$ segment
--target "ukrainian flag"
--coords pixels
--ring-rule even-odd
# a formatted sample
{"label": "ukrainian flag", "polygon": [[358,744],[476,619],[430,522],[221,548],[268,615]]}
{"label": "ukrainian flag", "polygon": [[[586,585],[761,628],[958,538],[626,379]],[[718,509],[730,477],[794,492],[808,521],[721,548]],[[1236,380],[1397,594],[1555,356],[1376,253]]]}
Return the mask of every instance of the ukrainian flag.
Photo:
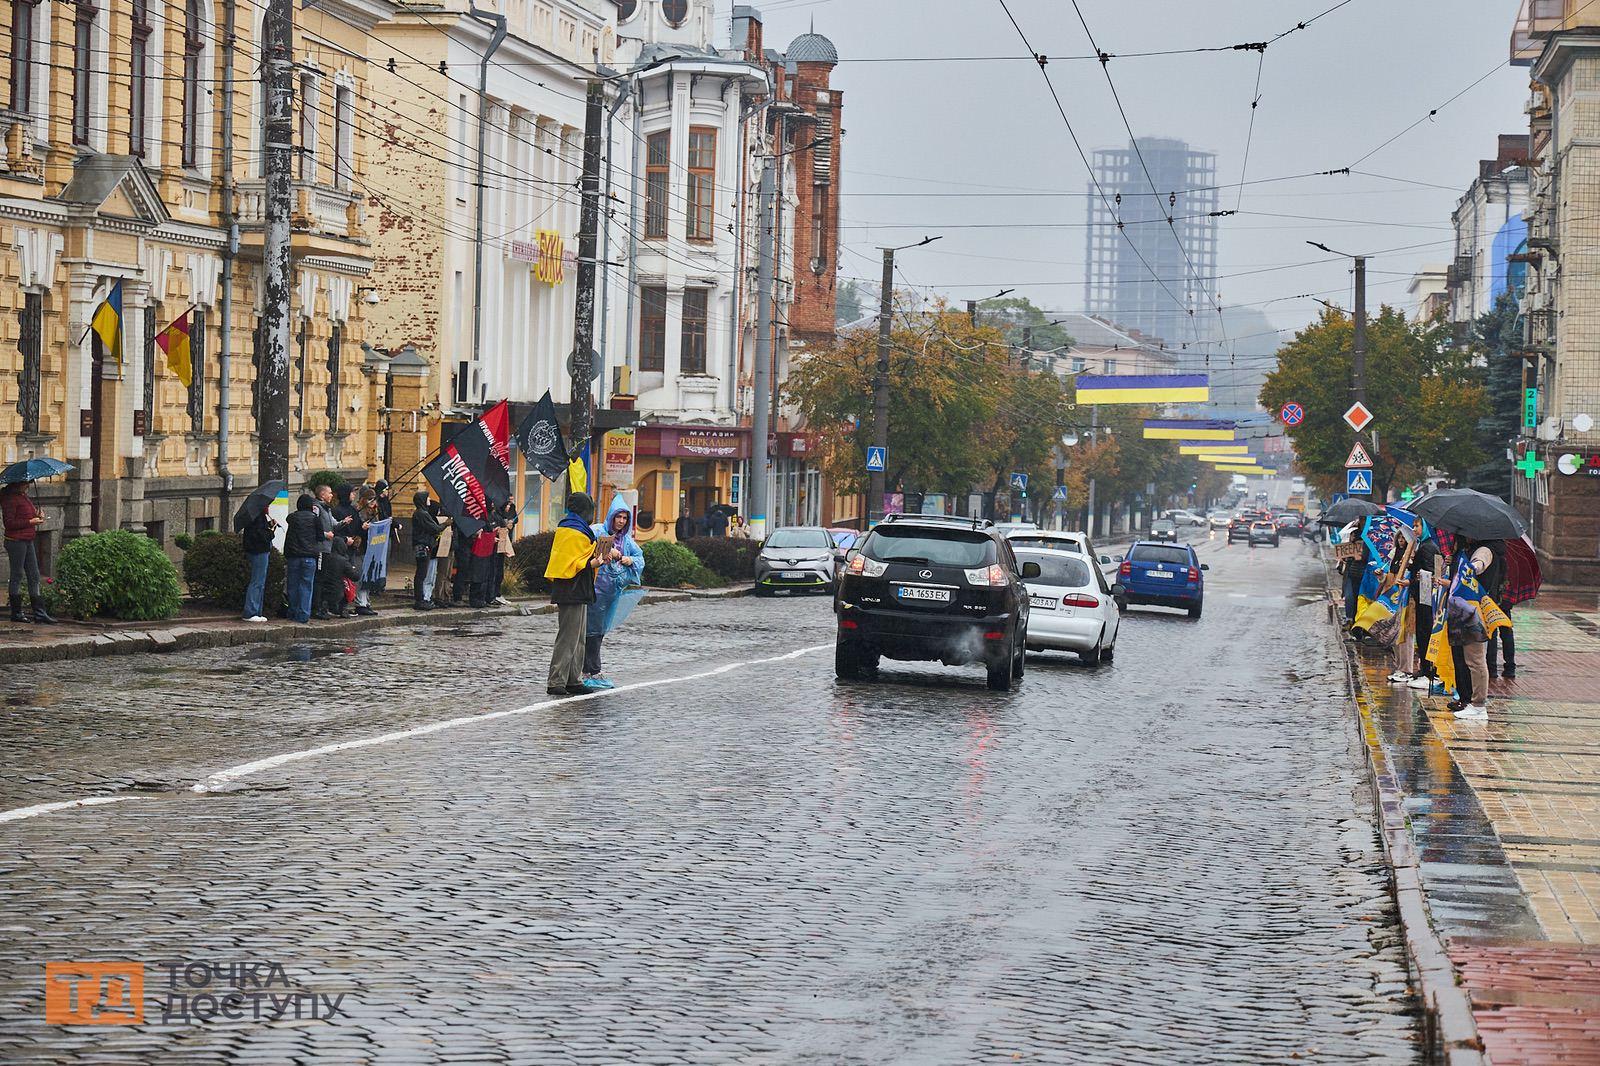
{"label": "ukrainian flag", "polygon": [[1244,455],[1248,453],[1250,447],[1246,444],[1232,444],[1210,443],[1203,441],[1186,441],[1180,442],[1179,449],[1180,455],[1214,456],[1223,455]]}
{"label": "ukrainian flag", "polygon": [[1247,475],[1270,475],[1276,473],[1275,469],[1238,464],[1220,464],[1215,466],[1215,469],[1221,472],[1246,474]]}
{"label": "ukrainian flag", "polygon": [[1149,419],[1143,422],[1143,438],[1187,441],[1235,441],[1235,422],[1220,420]]}
{"label": "ukrainian flag", "polygon": [[1255,466],[1259,465],[1255,457],[1247,455],[1203,454],[1198,457],[1200,461],[1217,465],[1234,465]]}
{"label": "ukrainian flag", "polygon": [[122,365],[122,336],[123,322],[122,299],[122,283],[120,279],[113,284],[107,296],[97,307],[91,320],[90,329],[99,337],[106,352],[115,359],[118,370]]}
{"label": "ukrainian flag", "polygon": [[1076,402],[1080,404],[1160,404],[1209,401],[1208,375],[1194,375],[1080,375],[1076,382]]}

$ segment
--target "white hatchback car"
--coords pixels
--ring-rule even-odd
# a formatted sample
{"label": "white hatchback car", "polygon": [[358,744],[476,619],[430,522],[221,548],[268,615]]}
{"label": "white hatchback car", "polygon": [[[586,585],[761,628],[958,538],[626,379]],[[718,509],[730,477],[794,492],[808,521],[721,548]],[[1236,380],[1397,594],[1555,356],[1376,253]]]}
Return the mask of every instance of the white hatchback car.
{"label": "white hatchback car", "polygon": [[1040,566],[1040,575],[1026,582],[1031,598],[1025,645],[1030,650],[1055,650],[1076,652],[1085,663],[1094,664],[1113,658],[1120,620],[1117,603],[1105,576],[1093,558],[1076,552],[1018,546],[1014,551],[1020,566],[1032,561]]}

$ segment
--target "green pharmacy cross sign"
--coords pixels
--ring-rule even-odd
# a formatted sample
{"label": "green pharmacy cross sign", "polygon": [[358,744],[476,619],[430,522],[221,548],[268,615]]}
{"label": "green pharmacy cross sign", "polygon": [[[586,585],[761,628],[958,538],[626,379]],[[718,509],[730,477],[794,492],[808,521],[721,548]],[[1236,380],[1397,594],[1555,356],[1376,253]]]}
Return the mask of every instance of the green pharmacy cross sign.
{"label": "green pharmacy cross sign", "polygon": [[1521,471],[1528,480],[1535,479],[1539,473],[1546,469],[1546,465],[1534,452],[1530,451],[1523,456],[1515,465],[1517,470]]}
{"label": "green pharmacy cross sign", "polygon": [[1524,399],[1522,423],[1523,428],[1531,429],[1537,426],[1537,414],[1538,392],[1537,388],[1525,388],[1524,393]]}

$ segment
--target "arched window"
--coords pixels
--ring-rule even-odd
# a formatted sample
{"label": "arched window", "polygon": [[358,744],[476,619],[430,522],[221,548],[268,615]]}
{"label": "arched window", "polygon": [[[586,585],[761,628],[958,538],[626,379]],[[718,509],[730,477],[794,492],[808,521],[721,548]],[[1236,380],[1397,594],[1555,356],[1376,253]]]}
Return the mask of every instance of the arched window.
{"label": "arched window", "polygon": [[80,0],[75,4],[74,21],[73,77],[73,144],[89,145],[91,137],[91,126],[95,112],[93,97],[94,76],[93,53],[95,23],[99,10],[88,0]]}
{"label": "arched window", "polygon": [[669,24],[674,27],[681,27],[688,17],[688,0],[663,0],[662,8],[664,16]]}
{"label": "arched window", "polygon": [[130,46],[130,77],[129,154],[143,156],[146,146],[147,107],[149,52],[149,41],[152,31],[148,11],[148,0],[133,0]]}
{"label": "arched window", "polygon": [[200,134],[202,59],[204,22],[202,0],[187,0],[184,25],[182,90],[183,96],[182,165],[186,167],[198,167],[200,152]]}
{"label": "arched window", "polygon": [[619,22],[624,22],[633,17],[637,10],[638,5],[637,0],[617,0],[618,18]]}

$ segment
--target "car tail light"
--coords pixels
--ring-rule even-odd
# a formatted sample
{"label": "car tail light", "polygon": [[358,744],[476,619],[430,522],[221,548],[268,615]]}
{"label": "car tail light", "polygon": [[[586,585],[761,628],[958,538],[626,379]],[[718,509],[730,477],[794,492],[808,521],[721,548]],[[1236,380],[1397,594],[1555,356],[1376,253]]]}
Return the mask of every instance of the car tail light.
{"label": "car tail light", "polygon": [[987,567],[963,570],[968,583],[973,585],[1002,587],[1009,584],[1010,580],[1004,567],[998,564],[992,564]]}
{"label": "car tail light", "polygon": [[1190,566],[1187,571],[1187,577],[1189,582],[1195,582],[1199,580],[1199,570]]}
{"label": "car tail light", "polygon": [[985,639],[992,641],[1004,640],[1006,634],[1002,631],[987,631],[984,635]]}
{"label": "car tail light", "polygon": [[1060,603],[1065,607],[1098,607],[1101,603],[1095,596],[1084,594],[1065,595]]}
{"label": "car tail light", "polygon": [[846,618],[840,620],[839,625],[841,629],[855,630],[859,628],[859,623],[853,619]]}
{"label": "car tail light", "polygon": [[1125,561],[1119,565],[1118,573],[1120,577],[1126,577],[1131,576],[1131,562]]}
{"label": "car tail light", "polygon": [[856,554],[850,561],[846,568],[847,572],[853,575],[874,578],[883,576],[888,568],[886,563],[869,559],[861,554]]}

